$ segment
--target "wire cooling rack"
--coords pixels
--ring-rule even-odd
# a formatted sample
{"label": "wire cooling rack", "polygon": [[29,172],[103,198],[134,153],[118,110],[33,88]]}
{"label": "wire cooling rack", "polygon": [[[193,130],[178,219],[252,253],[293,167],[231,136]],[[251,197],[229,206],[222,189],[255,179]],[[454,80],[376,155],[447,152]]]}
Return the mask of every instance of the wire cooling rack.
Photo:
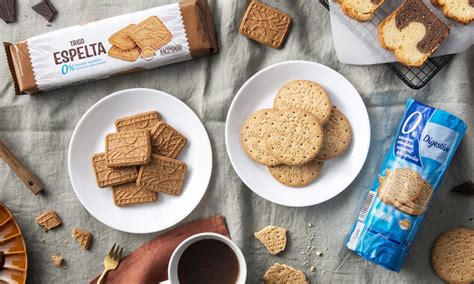
{"label": "wire cooling rack", "polygon": [[[420,67],[408,67],[396,62],[394,63],[386,63],[385,65],[389,68],[408,86],[413,89],[419,89],[426,85],[450,60],[455,55],[445,55],[436,57],[430,58]],[[368,44],[375,49],[375,45],[379,44],[377,37],[377,29],[380,23],[396,8],[395,6],[391,7],[389,3],[385,3],[382,7],[378,9],[371,20],[365,23],[360,23],[356,21],[345,21],[351,30],[361,37],[365,39]],[[330,9],[329,0],[318,0],[326,9]],[[339,13],[343,16],[342,12]]]}

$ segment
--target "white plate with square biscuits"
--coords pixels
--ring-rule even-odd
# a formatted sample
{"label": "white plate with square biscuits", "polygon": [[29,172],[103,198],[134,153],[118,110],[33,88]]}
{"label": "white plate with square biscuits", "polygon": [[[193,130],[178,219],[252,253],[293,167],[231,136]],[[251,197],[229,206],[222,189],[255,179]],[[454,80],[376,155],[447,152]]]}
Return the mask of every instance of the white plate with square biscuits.
{"label": "white plate with square biscuits", "polygon": [[332,69],[317,63],[306,61],[286,61],[265,68],[253,75],[238,91],[231,105],[227,116],[225,132],[227,152],[234,169],[246,186],[263,198],[281,205],[293,207],[301,207],[315,205],[331,199],[347,188],[358,175],[364,164],[368,154],[371,130],[367,110],[361,96],[348,80]]}
{"label": "white plate with square biscuits", "polygon": [[[212,151],[208,135],[198,116],[184,103],[175,97],[161,91],[149,89],[128,89],[108,95],[93,105],[83,116],[78,123],[71,137],[68,155],[68,167],[71,184],[78,198],[87,211],[98,220],[108,226],[121,231],[132,233],[152,233],[174,226],[190,214],[199,203],[207,190],[212,170]],[[158,152],[152,149],[159,146],[152,145],[153,131],[150,130],[149,148],[149,163],[139,166],[127,166],[132,168],[140,169],[137,178],[137,170],[127,171],[122,167],[113,166],[124,174],[133,175],[131,183],[127,177],[126,183],[117,184],[116,170],[113,181],[107,172],[108,182],[114,182],[112,189],[106,184],[100,184],[96,162],[100,161],[109,163],[108,148],[105,144],[106,139],[121,133],[144,132],[144,130],[121,130],[117,121],[121,119],[151,113],[158,117],[153,125],[158,129],[165,124],[170,126],[167,131],[175,130],[185,137],[185,145],[176,152]],[[139,185],[142,171],[145,180],[146,166],[153,170],[152,164],[156,165],[157,182],[171,186],[179,187],[179,192],[154,191],[151,187],[147,192],[139,195],[134,191],[126,196],[127,200],[120,194]],[[176,177],[170,178],[171,173],[179,171],[165,163],[170,163],[181,166],[185,172],[185,177],[176,182]],[[110,170],[112,166],[108,164],[99,168]],[[126,139],[131,143],[136,140]],[[95,157],[93,166],[92,161]]]}

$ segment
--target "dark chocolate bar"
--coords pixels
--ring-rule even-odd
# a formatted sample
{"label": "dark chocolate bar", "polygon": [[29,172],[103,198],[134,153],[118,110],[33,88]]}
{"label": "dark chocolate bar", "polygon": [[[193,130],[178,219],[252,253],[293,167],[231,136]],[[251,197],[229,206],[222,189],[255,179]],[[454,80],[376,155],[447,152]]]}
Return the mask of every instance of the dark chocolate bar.
{"label": "dark chocolate bar", "polygon": [[16,0],[0,0],[0,18],[4,20],[7,23],[11,23],[16,21]]}

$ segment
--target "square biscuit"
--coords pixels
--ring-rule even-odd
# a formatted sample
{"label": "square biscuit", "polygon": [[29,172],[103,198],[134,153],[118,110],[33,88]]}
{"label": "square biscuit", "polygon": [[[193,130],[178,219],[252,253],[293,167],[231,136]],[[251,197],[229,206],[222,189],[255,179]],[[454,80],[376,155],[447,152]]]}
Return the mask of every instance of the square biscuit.
{"label": "square biscuit", "polygon": [[139,175],[137,181],[137,185],[143,187],[148,190],[156,192],[160,192],[172,195],[178,195],[181,193],[185,178],[187,169],[187,165],[183,162],[174,159],[152,154],[151,161],[149,164],[140,167]]}
{"label": "square biscuit", "polygon": [[131,50],[137,46],[136,44],[131,37],[130,38],[129,31],[136,25],[132,24],[131,24],[126,27],[111,35],[108,40],[110,44],[119,48],[123,50]]}
{"label": "square biscuit", "polygon": [[112,187],[114,204],[117,206],[128,206],[136,204],[155,202],[158,198],[158,193],[144,189],[143,187],[137,186],[135,182],[131,182],[129,183],[123,184]]}
{"label": "square biscuit", "polygon": [[142,130],[138,131],[123,132],[108,134],[106,137],[106,159],[108,167],[124,167],[142,165],[146,164],[150,161],[151,149],[149,130]]}
{"label": "square biscuit", "polygon": [[176,158],[181,151],[183,149],[187,142],[186,138],[180,133],[168,124],[164,122],[159,122],[151,131],[151,135],[152,153],[154,154],[171,158]]}
{"label": "square biscuit", "polygon": [[115,46],[113,46],[109,49],[108,54],[109,56],[117,59],[126,61],[133,62],[137,60],[141,52],[141,50],[138,46],[130,50],[124,50],[119,48]]}
{"label": "square biscuit", "polygon": [[134,115],[121,118],[115,121],[115,125],[117,132],[131,131],[138,130],[151,130],[160,120],[160,114],[155,111],[148,111],[150,112],[145,112]]}
{"label": "square biscuit", "polygon": [[138,169],[134,166],[130,167],[116,168],[111,168],[107,166],[106,155],[105,153],[101,153],[93,155],[92,160],[93,167],[96,177],[97,185],[102,188],[125,183],[132,181],[135,181],[138,176]]}
{"label": "square biscuit", "polygon": [[159,18],[155,16],[151,16],[138,24],[130,30],[129,34],[134,41],[141,49],[145,49],[146,47],[150,47],[156,50],[167,44],[172,39],[172,35],[168,29]]}
{"label": "square biscuit", "polygon": [[289,15],[279,10],[267,5],[254,1],[252,1],[249,5],[241,22],[239,30],[242,35],[273,48],[281,48],[288,34],[292,20]]}

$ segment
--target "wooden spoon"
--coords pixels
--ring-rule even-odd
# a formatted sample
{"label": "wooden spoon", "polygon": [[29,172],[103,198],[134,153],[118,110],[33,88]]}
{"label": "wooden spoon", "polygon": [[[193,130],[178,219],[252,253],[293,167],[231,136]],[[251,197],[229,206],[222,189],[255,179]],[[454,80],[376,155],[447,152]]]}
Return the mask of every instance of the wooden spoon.
{"label": "wooden spoon", "polygon": [[17,175],[35,195],[39,193],[43,190],[43,186],[39,180],[28,170],[27,170],[15,156],[5,145],[1,140],[0,142],[0,156],[10,167]]}

